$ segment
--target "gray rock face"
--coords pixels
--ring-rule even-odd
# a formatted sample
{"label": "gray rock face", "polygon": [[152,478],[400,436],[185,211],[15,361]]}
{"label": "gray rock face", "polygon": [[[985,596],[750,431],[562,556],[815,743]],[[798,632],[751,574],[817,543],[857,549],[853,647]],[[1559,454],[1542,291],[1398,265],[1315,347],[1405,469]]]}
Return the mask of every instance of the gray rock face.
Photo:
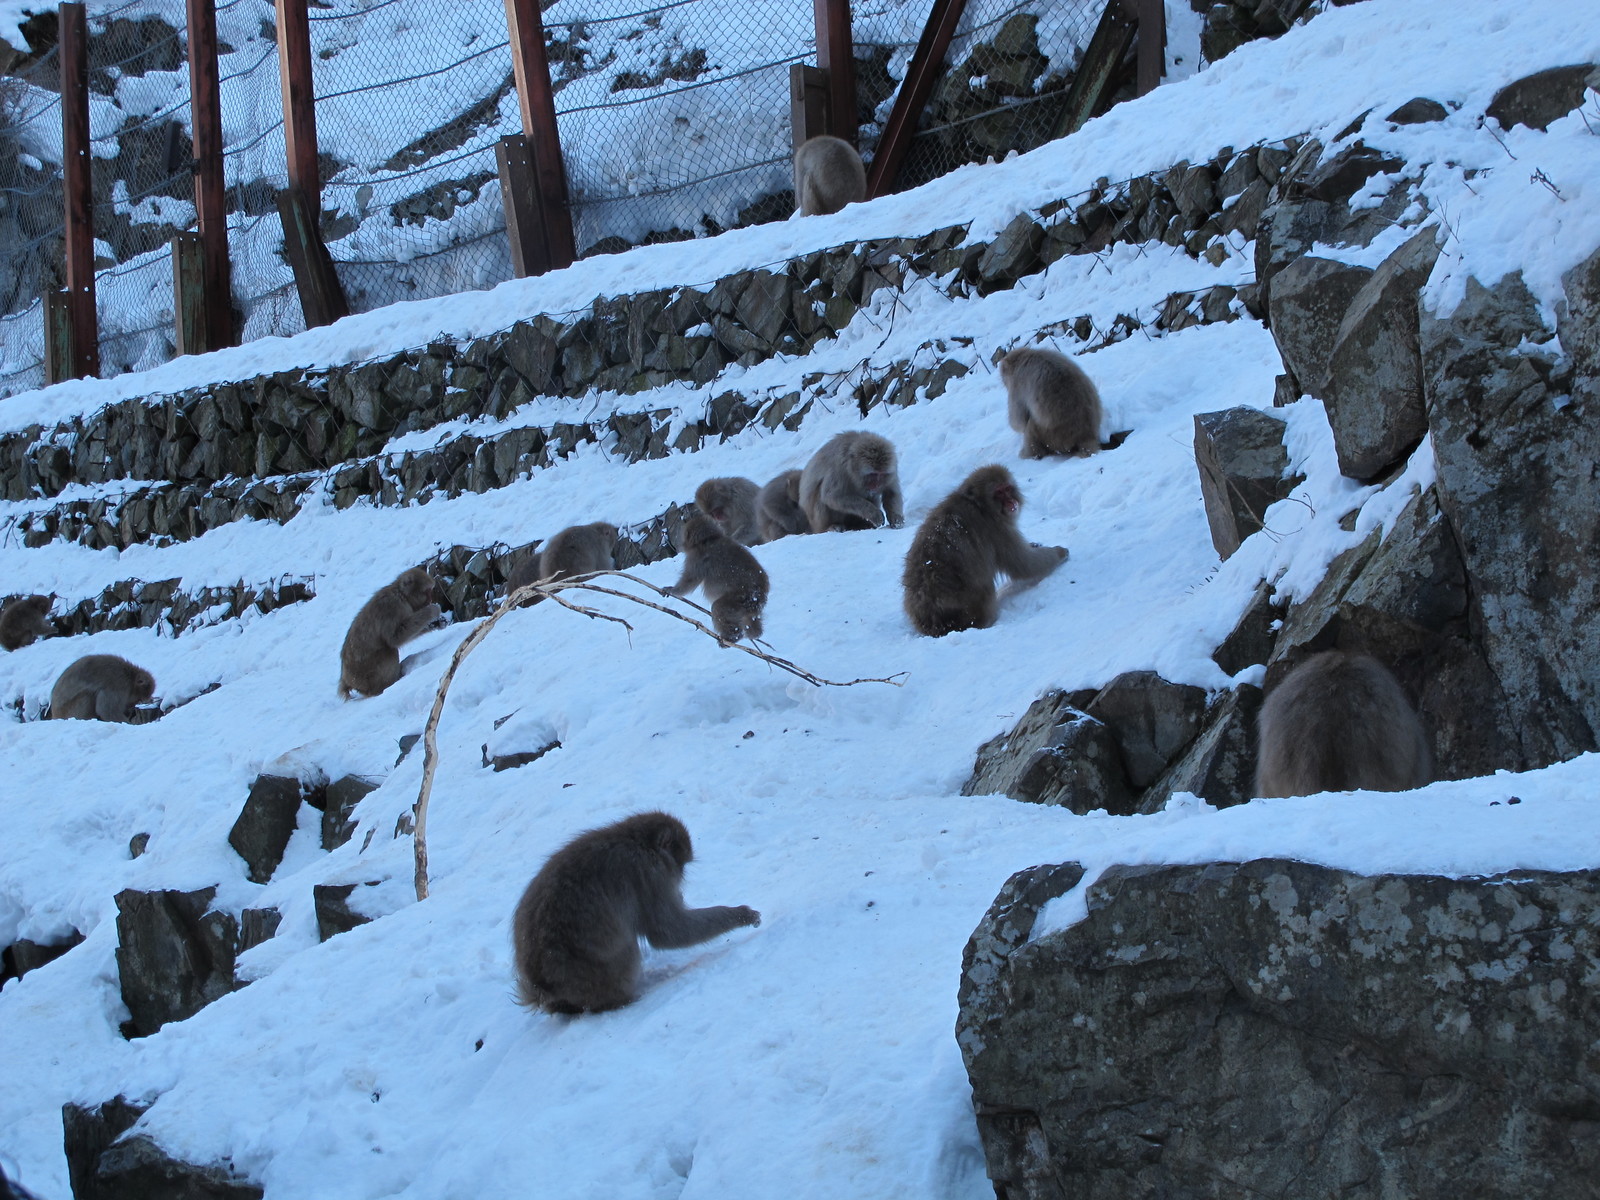
{"label": "gray rock face", "polygon": [[1441,103],[1425,97],[1416,97],[1403,104],[1387,115],[1386,120],[1397,125],[1408,125],[1430,123],[1442,120],[1448,115],[1448,110]]}
{"label": "gray rock face", "polygon": [[236,987],[233,971],[238,937],[237,921],[229,914],[210,910],[215,887],[193,892],[124,890],[116,895],[118,943],[116,954],[122,998],[131,1015],[124,1025],[125,1037],[142,1037],[154,1032],[167,1022],[185,1019]]}
{"label": "gray rock face", "polygon": [[1242,406],[1217,413],[1200,414],[1195,417],[1195,451],[1204,503],[1214,546],[1224,560],[1234,553],[1246,537],[1262,528],[1265,511],[1274,503],[1287,496],[1299,480],[1286,478],[1289,460],[1282,440],[1286,422],[1256,409]]}
{"label": "gray rock face", "polygon": [[1140,790],[1150,787],[1197,734],[1208,702],[1203,688],[1171,683],[1152,671],[1125,672],[1112,680],[1086,705],[1086,712],[1110,728],[1119,748],[1129,784]]}
{"label": "gray rock face", "polygon": [[1329,363],[1342,320],[1361,289],[1373,274],[1372,269],[1307,255],[1290,262],[1274,279],[1269,303],[1270,327],[1285,364],[1306,393],[1321,398],[1327,396]]}
{"label": "gray rock face", "polygon": [[364,884],[318,884],[313,886],[313,900],[320,941],[326,941],[330,938],[369,922],[371,918],[357,912],[349,905],[350,898],[358,886],[376,886],[375,882]]}
{"label": "gray rock face", "polygon": [[228,836],[229,843],[246,863],[250,880],[256,883],[266,883],[271,879],[296,828],[300,806],[308,790],[300,779],[262,774],[253,782],[244,805]]}
{"label": "gray rock face", "polygon": [[0,984],[14,978],[18,978],[59,958],[84,940],[82,933],[73,930],[70,936],[46,943],[41,943],[26,939],[20,939],[0,951]]}
{"label": "gray rock face", "polygon": [[[1594,569],[1600,530],[1600,405],[1592,380],[1565,380],[1533,347],[1551,339],[1520,276],[1511,274],[1490,290],[1469,279],[1464,300],[1447,320],[1424,315],[1421,328],[1428,415],[1438,467],[1439,503],[1456,535],[1469,584],[1472,632],[1505,696],[1519,760],[1497,766],[1537,766],[1595,749],[1600,728],[1600,573]],[[1584,316],[1596,306],[1592,261],[1568,276],[1567,323],[1580,347],[1585,344]]]}
{"label": "gray rock face", "polygon": [[1433,228],[1418,232],[1390,255],[1355,294],[1342,320],[1328,361],[1324,398],[1342,473],[1358,480],[1372,479],[1398,462],[1419,442],[1426,431],[1418,325],[1418,296],[1440,252]]}
{"label": "gray rock face", "polygon": [[199,1166],[175,1159],[146,1134],[125,1136],[149,1105],[135,1105],[120,1097],[94,1107],[63,1105],[64,1145],[73,1200],[261,1200],[263,1189],[235,1177],[226,1165]]}
{"label": "gray rock face", "polygon": [[1600,68],[1591,62],[1547,69],[1509,84],[1497,91],[1485,113],[1507,129],[1520,123],[1543,131],[1552,122],[1574,110],[1583,102],[1586,88],[1600,88]]}
{"label": "gray rock face", "polygon": [[101,1155],[148,1110],[149,1104],[133,1104],[124,1095],[91,1107],[67,1102],[62,1108],[63,1140],[73,1200],[99,1200],[101,1194],[97,1189],[96,1173]]}
{"label": "gray rock face", "polygon": [[1135,796],[1126,779],[1117,742],[1106,725],[1081,710],[1087,694],[1050,691],[1033,703],[1012,731],[981,745],[973,774],[963,786],[962,795],[1001,793],[1025,802],[1058,805],[1082,814],[1102,808],[1117,816],[1133,812]]}
{"label": "gray rock face", "polygon": [[1087,919],[1067,929],[1027,941],[1040,905],[1076,884],[1077,866],[1031,868],[1012,877],[974,934],[964,958],[957,1036],[968,1069],[990,1174],[1001,1200],[1163,1196],[1199,1198],[1361,1196],[1457,1200],[1465,1186],[1475,1198],[1591,1197],[1600,1167],[1600,1140],[1593,1135],[1600,1067],[1592,1046],[1600,1005],[1590,981],[1600,969],[1600,894],[1595,873],[1522,872],[1485,879],[1358,875],[1298,862],[1265,860],[1192,866],[1111,868],[1090,888]]}
{"label": "gray rock face", "polygon": [[354,775],[342,777],[329,784],[324,793],[321,834],[321,845],[324,850],[333,850],[349,841],[357,828],[352,814],[360,801],[380,785],[377,781]]}
{"label": "gray rock face", "polygon": [[1262,698],[1261,690],[1248,684],[1237,688],[1210,696],[1199,722],[1202,731],[1184,750],[1181,756],[1147,789],[1140,802],[1139,813],[1158,812],[1176,792],[1188,792],[1221,809],[1252,799],[1257,738],[1256,725]]}

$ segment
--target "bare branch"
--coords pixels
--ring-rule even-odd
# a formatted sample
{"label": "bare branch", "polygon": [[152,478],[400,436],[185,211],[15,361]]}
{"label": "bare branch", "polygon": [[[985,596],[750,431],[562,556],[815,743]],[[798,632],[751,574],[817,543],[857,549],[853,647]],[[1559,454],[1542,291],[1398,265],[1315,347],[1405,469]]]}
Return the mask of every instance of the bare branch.
{"label": "bare branch", "polygon": [[414,810],[414,885],[418,901],[428,898],[429,890],[426,819],[438,762],[437,731],[450,685],[465,658],[482,643],[496,624],[511,611],[545,598],[586,617],[618,623],[632,635],[634,626],[623,618],[563,598],[559,592],[576,589],[619,598],[665,614],[694,627],[724,647],[738,649],[815,686],[848,687],[872,682],[902,687],[906,672],[897,672],[889,676],[836,681],[823,678],[786,659],[752,645],[725,642],[714,629],[687,613],[631,592],[593,582],[604,575],[626,580],[710,617],[707,609],[626,571],[606,570],[554,580],[541,580],[524,586],[507,595],[498,607],[457,648],[439,684],[423,735],[423,774]]}

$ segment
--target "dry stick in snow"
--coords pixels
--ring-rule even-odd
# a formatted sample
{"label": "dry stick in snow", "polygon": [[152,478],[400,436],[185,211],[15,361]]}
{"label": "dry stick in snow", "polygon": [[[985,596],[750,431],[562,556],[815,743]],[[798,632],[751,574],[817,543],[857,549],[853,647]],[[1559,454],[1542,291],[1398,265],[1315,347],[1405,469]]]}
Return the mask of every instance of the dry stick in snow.
{"label": "dry stick in snow", "polygon": [[[438,760],[437,731],[445,701],[455,674],[468,655],[481,643],[499,620],[534,596],[543,596],[574,612],[623,625],[632,634],[633,626],[623,618],[563,599],[557,592],[575,588],[624,599],[684,621],[721,644],[721,639],[713,628],[683,612],[638,595],[591,582],[600,576],[614,576],[640,585],[667,599],[672,596],[667,590],[624,571],[608,570],[573,576],[556,581],[540,581],[523,586],[505,598],[498,609],[459,645],[439,684],[423,737],[424,755],[422,780],[414,811],[415,892],[419,901],[428,898],[428,856],[426,838],[426,816]],[[741,643],[725,643],[816,686],[847,687],[865,683],[882,683],[903,687],[904,671],[882,678],[859,678],[846,681],[827,680],[781,657]],[[690,601],[682,602],[709,616],[708,610]]]}

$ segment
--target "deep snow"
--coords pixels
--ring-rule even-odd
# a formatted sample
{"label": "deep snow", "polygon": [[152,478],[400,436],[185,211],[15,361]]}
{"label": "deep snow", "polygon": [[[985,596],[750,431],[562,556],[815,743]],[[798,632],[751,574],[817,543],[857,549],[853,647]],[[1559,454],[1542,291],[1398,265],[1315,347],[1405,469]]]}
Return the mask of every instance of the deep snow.
{"label": "deep snow", "polygon": [[[995,352],[1060,319],[1151,307],[1169,292],[1249,279],[1250,246],[1216,269],[1160,246],[1063,261],[1010,292],[960,302],[914,288],[892,321],[881,307],[807,359],[729,370],[718,386],[764,387],[808,370],[890,360],[935,335],[974,339],[959,355],[977,368],[936,399],[901,411],[814,413],[795,434],[749,430],[725,445],[622,468],[596,446],[511,488],[395,511],[312,504],[291,524],[238,523],[165,550],[0,546],[5,588],[86,596],[118,579],[183,577],[186,587],[314,571],[315,600],[171,639],[144,630],[48,641],[0,658],[0,695],[35,713],[64,664],[85,652],[120,652],[152,670],[166,699],[198,697],[154,725],[0,724],[0,817],[9,835],[0,868],[0,943],[85,931],[85,944],[0,992],[0,1152],[8,1169],[50,1200],[68,1195],[58,1107],[123,1094],[158,1099],[143,1126],[180,1157],[231,1161],[276,1197],[987,1197],[953,1024],[961,947],[1007,875],[1038,861],[1183,862],[1285,855],[1355,870],[1467,874],[1600,863],[1599,755],[1534,772],[1435,785],[1414,793],[1259,801],[1220,812],[1183,798],[1155,817],[1111,818],[956,794],[980,742],[1009,726],[1043,687],[1089,687],[1135,667],[1212,688],[1228,682],[1209,657],[1263,576],[1303,594],[1333,555],[1394,515],[1433,469],[1428,444],[1384,491],[1339,478],[1321,406],[1306,400],[1283,411],[1302,487],[1234,557],[1219,566],[1205,526],[1192,450],[1192,415],[1237,404],[1269,405],[1279,361],[1269,334],[1249,320],[1124,341],[1081,359],[1107,399],[1106,430],[1133,430],[1120,448],[1088,460],[1021,462],[990,361]],[[1600,244],[1600,105],[1536,131],[1491,135],[1476,123],[1493,89],[1536,68],[1600,57],[1600,28],[1575,27],[1567,0],[1366,0],[1121,107],[1060,144],[844,213],[583,262],[556,276],[369,314],[291,340],[266,341],[115,380],[78,382],[0,402],[0,428],[87,410],[113,399],[286,366],[346,362],[643,287],[698,281],[850,239],[918,233],[963,220],[984,237],[1018,213],[1086,186],[1304,130],[1329,136],[1370,107],[1367,142],[1403,153],[1451,239],[1430,295],[1445,305],[1469,271],[1489,283],[1512,265],[1553,305],[1560,273]],[[420,754],[395,765],[397,738],[418,731],[464,624],[423,637],[416,669],[382,697],[345,704],[334,698],[338,646],[350,617],[372,590],[440,545],[527,541],[579,520],[641,521],[717,473],[768,479],[846,427],[882,431],[900,448],[907,528],[791,539],[755,551],[773,578],[766,633],[776,651],[834,680],[908,672],[904,687],[812,688],[655,614],[607,601],[635,632],[545,605],[505,618],[458,675],[445,712],[429,826],[433,896],[411,900],[411,841],[388,836],[418,794]],[[530,1014],[512,1004],[508,933],[514,899],[547,853],[576,831],[654,806],[683,817],[697,842],[688,902],[755,905],[765,922],[695,950],[648,955],[644,998],[621,1012],[569,1021]],[[913,637],[900,610],[899,566],[919,518],[975,465],[1006,462],[1025,492],[1024,532],[1072,551],[1059,573],[1007,602],[997,627],[932,641]],[[279,934],[242,959],[253,984],[145,1040],[120,1038],[113,895],[121,888],[212,886],[224,907],[281,906]],[[253,775],[285,754],[328,771],[386,774],[349,846],[323,855],[309,813],[273,883],[254,886],[225,839]],[[379,879],[372,923],[319,946],[310,901],[312,884]],[[1439,125],[1388,130],[1380,115],[1419,93],[1462,107]],[[530,749],[553,731],[562,748],[514,772],[483,769],[480,748]],[[663,388],[661,404],[695,411],[703,397]],[[1052,907],[1050,924],[1072,920],[1082,889]],[[665,584],[679,569],[668,561],[641,571]],[[151,833],[145,856],[129,860],[127,841]]]}

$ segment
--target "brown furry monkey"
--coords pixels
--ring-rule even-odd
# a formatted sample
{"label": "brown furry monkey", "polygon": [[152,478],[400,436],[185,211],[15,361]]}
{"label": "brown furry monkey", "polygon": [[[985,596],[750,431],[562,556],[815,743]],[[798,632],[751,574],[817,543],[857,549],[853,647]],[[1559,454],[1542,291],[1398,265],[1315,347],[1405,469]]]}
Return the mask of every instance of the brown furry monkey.
{"label": "brown furry monkey", "polygon": [[861,155],[849,142],[829,134],[808,138],[794,153],[794,175],[796,206],[803,216],[836,213],[847,204],[866,200],[866,173]]}
{"label": "brown furry monkey", "polygon": [[760,544],[764,540],[759,530],[757,518],[757,507],[761,489],[754,481],[741,477],[720,477],[704,481],[697,490],[695,500],[697,507],[735,541],[748,546]]}
{"label": "brown furry monkey", "polygon": [[357,692],[370,697],[380,693],[401,678],[399,647],[420,635],[442,615],[438,603],[431,602],[436,592],[436,583],[423,567],[410,568],[376,592],[355,616],[341,649],[341,675],[338,691],[343,700]]}
{"label": "brown furry monkey", "polygon": [[1259,716],[1259,746],[1255,793],[1261,797],[1305,796],[1326,791],[1401,791],[1423,786],[1431,779],[1431,754],[1421,722],[1397,680],[1379,661],[1367,655],[1330,651],[1313,655],[1290,671],[1266,698]]}
{"label": "brown furry monkey", "polygon": [[896,453],[890,441],[876,434],[858,431],[837,434],[818,451],[802,471],[798,499],[813,532],[871,529],[885,524],[898,529],[904,521]]}
{"label": "brown furry monkey", "polygon": [[685,523],[683,533],[684,568],[680,581],[668,591],[675,596],[686,596],[699,587],[703,588],[717,632],[725,645],[746,637],[759,638],[762,632],[762,612],[769,593],[769,580],[766,572],[750,551],[730,538],[706,516],[696,513]]}
{"label": "brown furry monkey", "polygon": [[1023,498],[1013,477],[1004,466],[988,465],[978,469],[928,514],[917,532],[905,560],[903,578],[905,610],[917,632],[934,637],[969,628],[988,628],[998,616],[997,572],[1024,583],[1039,580],[1054,571],[1069,556],[1066,548],[1028,545],[1016,527]]}
{"label": "brown furry monkey", "polygon": [[507,594],[531,583],[559,579],[611,569],[615,566],[614,549],[619,537],[618,527],[606,521],[564,528],[544,543],[538,558],[526,562],[507,580]]}
{"label": "brown furry monkey", "polygon": [[53,601],[52,597],[47,595],[29,595],[15,598],[0,611],[0,644],[6,651],[14,651],[30,644],[38,638],[47,636],[52,631],[47,616]]}
{"label": "brown furry monkey", "polygon": [[684,868],[693,858],[690,835],[680,820],[663,812],[645,812],[579,835],[549,858],[527,887],[517,907],[512,930],[520,1003],[554,1013],[602,1012],[628,1004],[637,998],[641,961],[638,938],[642,936],[655,948],[670,949],[698,945],[737,927],[760,925],[760,913],[746,906],[686,909],[680,896]]}
{"label": "brown furry monkey", "polygon": [[1012,428],[1023,434],[1022,458],[1033,459],[1053,455],[1086,456],[1099,452],[1102,408],[1097,389],[1087,374],[1070,358],[1050,349],[1021,347],[1006,354],[999,363],[999,374],[1008,392],[1008,419]]}
{"label": "brown furry monkey", "polygon": [[154,680],[149,672],[118,656],[101,654],[80,657],[64,670],[54,685],[51,694],[49,716],[53,719],[88,719],[124,723],[131,722],[135,705],[151,700],[154,694]]}
{"label": "brown furry monkey", "polygon": [[763,539],[769,542],[790,534],[805,534],[811,532],[809,520],[799,503],[799,490],[802,471],[797,468],[782,473],[769,482],[761,489],[757,507],[758,526]]}

